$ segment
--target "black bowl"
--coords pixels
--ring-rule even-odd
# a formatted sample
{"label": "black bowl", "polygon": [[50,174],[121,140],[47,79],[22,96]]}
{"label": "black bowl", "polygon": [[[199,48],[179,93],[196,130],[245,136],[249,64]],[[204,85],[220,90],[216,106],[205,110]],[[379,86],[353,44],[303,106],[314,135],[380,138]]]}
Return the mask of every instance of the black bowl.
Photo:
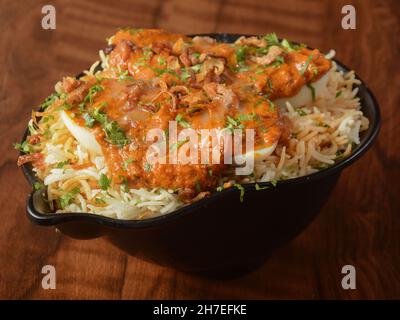
{"label": "black bowl", "polygon": [[[377,101],[365,84],[358,85],[363,112],[370,122],[368,130],[362,134],[361,142],[349,156],[331,167],[310,175],[289,180],[279,181],[275,187],[269,183],[260,183],[259,186],[269,188],[257,191],[254,184],[244,185],[245,191],[244,201],[240,202],[239,191],[235,188],[215,193],[204,199],[163,216],[137,221],[119,220],[91,214],[77,213],[51,214],[40,190],[32,192],[27,201],[27,210],[29,218],[35,223],[45,226],[54,226],[64,234],[77,239],[87,239],[104,236],[115,245],[130,254],[159,264],[171,266],[179,270],[207,274],[228,276],[250,270],[260,265],[277,248],[291,240],[309,224],[327,200],[343,169],[360,157],[371,145],[377,136],[380,125],[380,115]],[[27,179],[32,185],[36,180],[31,165],[26,164],[22,168]],[[210,35],[220,41],[233,42],[241,35],[221,34]],[[348,71],[350,70],[336,60],[339,70]]]}

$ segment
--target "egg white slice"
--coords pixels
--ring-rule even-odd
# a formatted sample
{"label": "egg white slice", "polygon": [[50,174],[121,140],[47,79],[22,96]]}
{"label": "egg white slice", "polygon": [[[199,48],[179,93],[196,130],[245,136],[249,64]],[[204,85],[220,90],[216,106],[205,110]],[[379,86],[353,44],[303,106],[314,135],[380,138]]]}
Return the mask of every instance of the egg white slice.
{"label": "egg white slice", "polygon": [[61,111],[61,118],[69,131],[74,137],[83,147],[97,155],[102,155],[101,147],[97,141],[93,133],[87,129],[75,123],[65,111]]}
{"label": "egg white slice", "polygon": [[[274,103],[282,110],[286,110],[286,102],[288,102],[294,107],[300,107],[308,104],[312,102],[312,96],[311,89],[305,85],[304,85],[296,95],[290,97],[282,98],[274,100]],[[311,84],[315,90],[315,98],[317,98],[324,95],[327,89],[328,73],[327,73],[319,79]]]}
{"label": "egg white slice", "polygon": [[245,154],[235,155],[234,159],[236,164],[242,164],[252,160],[252,159],[256,162],[258,162],[264,160],[273,153],[278,143],[279,142],[276,142],[268,146],[266,145],[262,148],[247,152]]}

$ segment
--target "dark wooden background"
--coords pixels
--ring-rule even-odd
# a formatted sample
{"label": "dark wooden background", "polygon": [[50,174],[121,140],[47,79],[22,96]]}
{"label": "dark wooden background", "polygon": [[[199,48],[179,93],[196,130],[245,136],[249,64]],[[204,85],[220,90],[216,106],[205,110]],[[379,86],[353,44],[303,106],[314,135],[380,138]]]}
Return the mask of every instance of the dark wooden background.
{"label": "dark wooden background", "polygon": [[[84,1],[22,1],[0,0],[0,232],[0,298],[57,299],[61,298],[142,299],[253,298],[261,299],[302,298],[400,298],[400,129],[400,69],[399,65],[400,43],[400,1],[347,0],[343,1],[294,0],[266,1],[156,0]],[[200,278],[141,261],[118,250],[103,239],[79,241],[65,237],[51,229],[32,225],[25,216],[25,201],[30,189],[16,163],[17,152],[12,151],[12,142],[19,141],[32,109],[53,90],[54,83],[65,75],[75,75],[97,58],[97,50],[104,47],[106,38],[121,26],[157,27],[188,34],[210,32],[266,33],[274,31],[283,37],[302,42],[326,51],[335,47],[339,60],[355,69],[376,94],[381,106],[383,122],[379,139],[370,151],[352,167],[345,170],[332,196],[316,220],[290,244],[275,253],[262,268],[241,278],[227,281]],[[41,7],[49,2],[56,6],[57,13],[57,29],[52,31],[41,30]],[[341,7],[349,2],[356,6],[357,14],[357,30],[341,30]],[[357,271],[357,289],[346,291],[341,288],[341,267],[347,264],[353,264]],[[57,290],[43,290],[41,286],[41,267],[47,264],[55,265],[57,272]]]}

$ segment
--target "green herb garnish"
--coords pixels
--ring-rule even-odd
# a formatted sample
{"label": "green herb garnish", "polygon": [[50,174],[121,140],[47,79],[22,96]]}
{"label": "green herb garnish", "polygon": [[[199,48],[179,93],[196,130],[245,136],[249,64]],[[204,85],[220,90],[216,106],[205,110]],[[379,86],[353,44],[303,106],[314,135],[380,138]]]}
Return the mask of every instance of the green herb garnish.
{"label": "green herb garnish", "polygon": [[106,201],[102,198],[97,197],[94,199],[96,204],[106,204]]}
{"label": "green herb garnish", "polygon": [[106,190],[110,187],[111,183],[111,179],[109,179],[106,175],[102,173],[100,176],[99,183],[99,185],[102,190]]}
{"label": "green herb garnish", "polygon": [[104,90],[104,87],[100,85],[93,85],[89,90],[87,95],[84,100],[84,102],[90,102],[88,103],[93,104],[93,100],[95,93],[100,92]]}
{"label": "green herb garnish", "polygon": [[166,65],[166,58],[163,56],[158,56],[157,61],[159,65],[164,66]]}
{"label": "green herb garnish", "polygon": [[56,101],[60,96],[60,94],[58,93],[54,93],[50,95],[49,95],[45,100],[40,106],[41,109],[44,110]]}
{"label": "green herb garnish", "polygon": [[150,172],[152,169],[152,165],[150,163],[146,162],[144,165],[144,168],[145,172]]}
{"label": "green herb garnish", "polygon": [[300,72],[301,75],[303,76],[306,70],[307,70],[310,63],[313,57],[313,55],[311,55],[307,58],[306,62],[303,66]]}
{"label": "green herb garnish", "polygon": [[283,39],[281,43],[281,46],[285,48],[285,50],[286,48],[288,52],[294,51],[295,49],[293,45],[286,39]]}
{"label": "green herb garnish", "polygon": [[90,128],[92,128],[94,124],[95,120],[89,113],[85,113],[83,114],[83,118],[85,121],[85,125]]}
{"label": "green herb garnish", "polygon": [[175,119],[175,122],[176,120],[178,124],[185,128],[191,127],[190,126],[190,124],[184,119],[183,118],[183,114],[178,114]]}
{"label": "green herb garnish", "polygon": [[[120,147],[124,146],[129,143],[129,139],[126,137],[125,133],[122,128],[120,128],[117,122],[109,119],[105,112],[101,110],[101,107],[94,109],[90,116],[101,124],[102,128],[106,135],[106,141],[112,144],[117,145]],[[89,124],[91,123],[89,120]]]}
{"label": "green herb garnish", "polygon": [[306,85],[311,91],[312,101],[315,102],[316,100],[316,92],[314,87],[309,83],[306,84]]}
{"label": "green herb garnish", "polygon": [[275,45],[279,45],[279,43],[280,45],[279,40],[277,36],[276,33],[269,33],[271,34],[266,34],[263,38],[267,41],[267,45],[270,46]]}
{"label": "green herb garnish", "polygon": [[259,186],[256,182],[255,187],[255,188],[258,192],[260,190],[264,190],[270,188],[267,186],[263,187]]}
{"label": "green herb garnish", "polygon": [[306,112],[302,109],[298,108],[297,110],[296,108],[296,111],[300,116],[304,116],[308,115],[307,112]]}
{"label": "green herb garnish", "polygon": [[15,149],[21,151],[19,152],[28,153],[32,153],[33,151],[33,147],[26,141],[25,141],[21,143],[15,143],[14,146]]}
{"label": "green herb garnish", "polygon": [[240,189],[240,202],[243,202],[244,198],[245,190],[243,186],[239,184],[234,184],[233,186],[237,188],[239,191]]}
{"label": "green herb garnish", "polygon": [[181,68],[181,80],[185,82],[186,82],[188,78],[191,78],[191,75],[186,68]]}
{"label": "green herb garnish", "polygon": [[59,200],[59,204],[62,209],[64,209],[66,206],[70,204],[70,203],[75,197],[79,192],[80,194],[80,189],[77,187],[75,187],[69,192],[68,193],[61,196],[60,196]]}
{"label": "green herb garnish", "polygon": [[196,73],[198,73],[200,70],[202,66],[202,64],[197,64],[193,66],[191,66],[191,69]]}
{"label": "green herb garnish", "polygon": [[43,188],[44,186],[45,185],[41,182],[37,182],[39,181],[36,182],[33,184],[34,190],[39,190]]}
{"label": "green herb garnish", "polygon": [[64,167],[64,166],[69,164],[69,161],[67,160],[65,161],[64,161],[57,163],[56,168],[60,169]]}
{"label": "green herb garnish", "polygon": [[125,170],[126,171],[128,167],[128,165],[136,161],[136,159],[130,158],[128,159],[123,162],[123,166]]}
{"label": "green herb garnish", "polygon": [[178,142],[171,145],[170,148],[171,150],[178,149],[184,144],[189,141],[189,138],[185,138],[187,139],[179,141]]}
{"label": "green herb garnish", "polygon": [[236,55],[236,59],[238,63],[244,62],[246,58],[247,53],[249,49],[249,47],[247,46],[240,46],[236,49],[235,53]]}
{"label": "green herb garnish", "polygon": [[103,125],[103,129],[106,134],[106,140],[110,143],[116,145],[120,147],[124,146],[129,143],[129,139],[126,137],[125,133],[122,128],[121,129],[116,121],[108,121]]}
{"label": "green herb garnish", "polygon": [[129,75],[129,71],[127,70],[122,70],[124,71],[121,70],[118,75],[118,80],[121,81],[129,80],[134,81],[135,79],[131,76]]}

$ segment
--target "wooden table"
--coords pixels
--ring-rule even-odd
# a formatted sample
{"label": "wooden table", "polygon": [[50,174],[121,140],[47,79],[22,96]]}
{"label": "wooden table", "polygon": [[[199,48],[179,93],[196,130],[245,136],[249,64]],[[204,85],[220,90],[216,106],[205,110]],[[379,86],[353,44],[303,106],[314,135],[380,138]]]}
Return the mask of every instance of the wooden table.
{"label": "wooden table", "polygon": [[[55,31],[41,29],[41,7],[50,1],[2,1],[0,7],[0,115],[0,176],[0,298],[55,299],[65,298],[140,299],[251,298],[261,299],[302,298],[400,298],[400,136],[400,69],[398,61],[400,50],[400,5],[398,1],[328,1],[288,0],[272,1],[242,0],[209,1],[201,0],[169,1],[159,0],[83,1],[79,0],[51,1],[57,9],[57,27]],[[337,49],[337,58],[347,65],[352,66],[376,94],[381,106],[383,125],[379,138],[371,150],[354,165],[344,171],[332,196],[316,220],[290,244],[275,253],[262,268],[241,278],[227,281],[206,279],[185,274],[141,261],[118,250],[103,239],[79,241],[65,237],[51,229],[32,225],[25,216],[25,201],[30,189],[16,163],[17,152],[11,150],[12,142],[19,141],[32,109],[53,90],[53,84],[65,75],[75,75],[97,58],[97,50],[104,47],[106,38],[120,26],[159,27],[182,33],[230,32],[263,34],[274,31],[279,35],[327,51],[331,48]],[[357,14],[357,30],[343,30],[341,26],[341,7],[349,2],[356,6]],[[354,265],[357,271],[357,290],[343,290],[341,286],[341,267],[347,264]],[[57,272],[57,290],[43,290],[41,286],[41,267],[47,264],[54,265]]]}

